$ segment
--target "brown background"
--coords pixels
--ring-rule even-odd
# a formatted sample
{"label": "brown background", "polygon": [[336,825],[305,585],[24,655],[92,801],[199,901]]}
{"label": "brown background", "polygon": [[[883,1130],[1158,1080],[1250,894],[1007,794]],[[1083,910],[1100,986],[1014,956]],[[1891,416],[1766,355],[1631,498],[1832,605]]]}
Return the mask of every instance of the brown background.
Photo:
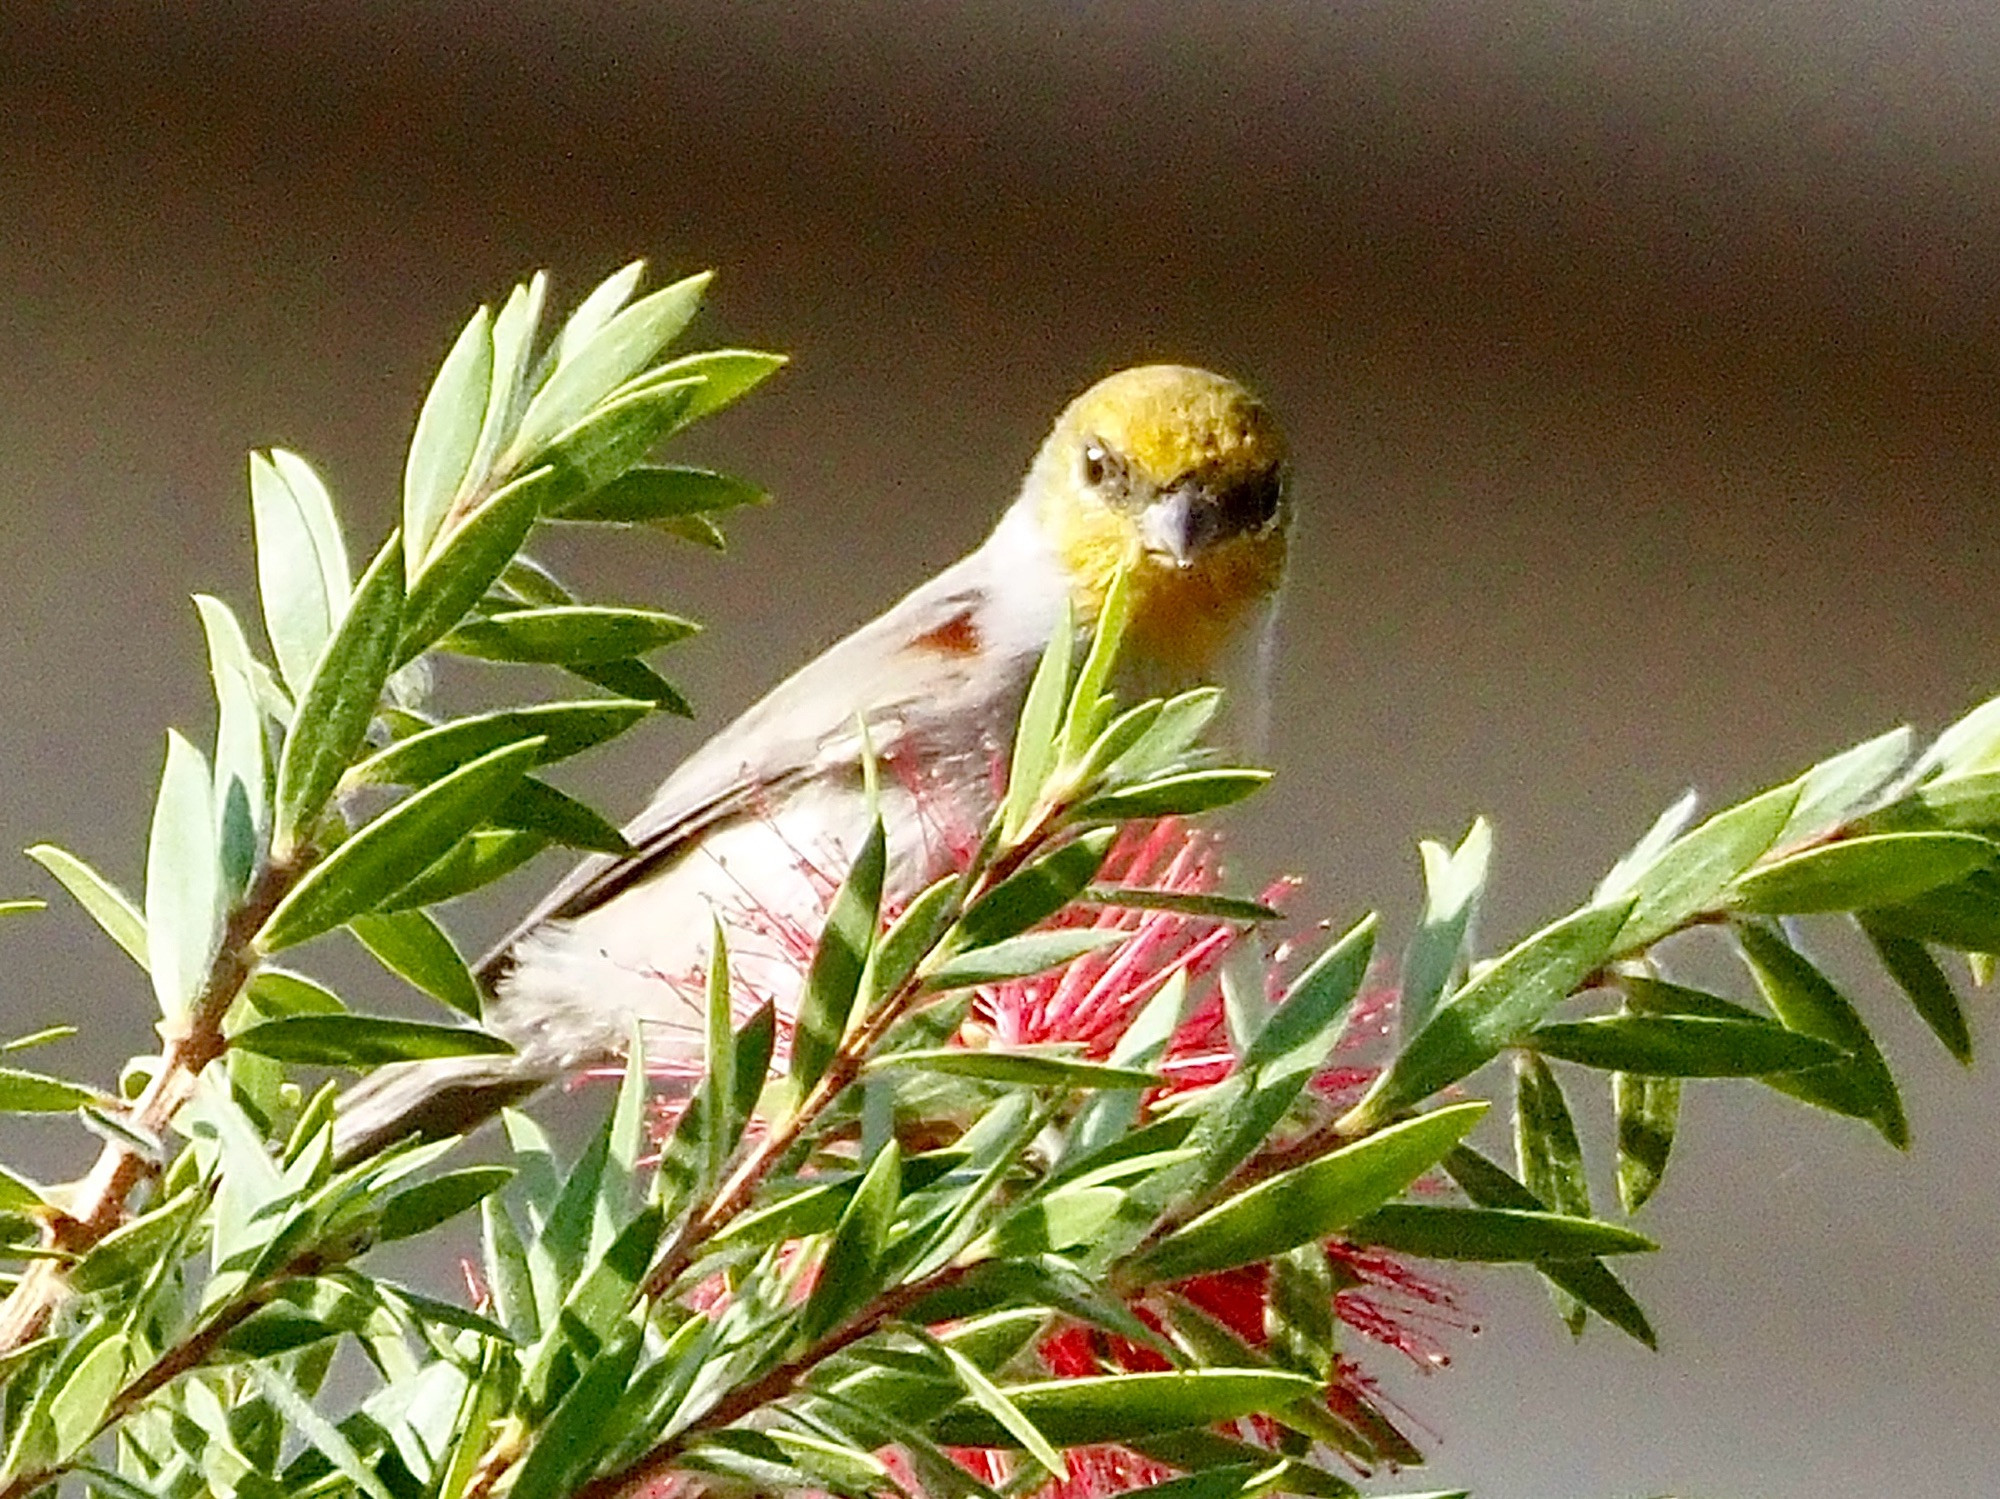
{"label": "brown background", "polygon": [[[1061,400],[1109,366],[1155,356],[1210,362],[1260,385],[1293,431],[1305,520],[1287,615],[1272,755],[1283,779],[1245,823],[1246,860],[1310,875],[1312,906],[1343,918],[1380,904],[1399,943],[1414,906],[1416,836],[1455,836],[1479,809],[1500,826],[1494,944],[1567,907],[1685,783],[1731,798],[1903,718],[1932,728],[1993,689],[2000,310],[2000,11],[1981,3],[1391,4],[513,4],[422,5],[75,7],[12,5],[0,23],[0,765],[0,847],[58,836],[136,888],[163,725],[207,736],[204,660],[188,591],[213,590],[252,610],[242,450],[284,441],[322,466],[362,537],[386,528],[420,387],[472,304],[545,265],[570,295],[627,258],[722,270],[703,335],[788,349],[796,365],[698,446],[777,492],[723,561],[645,540],[569,549],[600,592],[688,609],[715,626],[674,663],[709,724],[981,535]],[[1477,1480],[1488,1499],[1646,1495],[1991,1494],[2000,1465],[2000,1305],[1990,1063],[1962,1075],[1895,1002],[1858,989],[1908,1087],[1916,1149],[1902,1160],[1858,1129],[1743,1092],[1699,1092],[1653,1223],[1668,1249],[1630,1272],[1663,1330],[1657,1358],[1597,1329],[1571,1349],[1525,1272],[1459,1275],[1485,1332],[1455,1335],[1456,1370],[1396,1388],[1439,1441],[1432,1482]],[[10,930],[3,1028],[83,1015],[110,1060],[145,1043],[144,993],[68,912]],[[593,768],[600,799],[627,811],[696,731],[668,725]],[[520,890],[465,925],[490,930]],[[43,887],[21,862],[0,888]]]}

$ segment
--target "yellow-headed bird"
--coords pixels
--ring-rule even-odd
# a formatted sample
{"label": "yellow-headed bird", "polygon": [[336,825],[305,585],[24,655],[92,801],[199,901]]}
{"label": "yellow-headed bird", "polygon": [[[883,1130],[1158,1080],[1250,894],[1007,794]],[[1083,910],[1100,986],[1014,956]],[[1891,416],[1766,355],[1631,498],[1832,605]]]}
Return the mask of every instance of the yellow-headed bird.
{"label": "yellow-headed bird", "polygon": [[826,902],[868,826],[860,722],[883,769],[879,794],[890,846],[885,901],[900,903],[949,870],[995,807],[1002,761],[1029,679],[1067,604],[1088,628],[1119,568],[1130,566],[1133,604],[1122,656],[1128,685],[1151,693],[1210,681],[1252,692],[1286,559],[1289,514],[1284,439],[1264,406],[1237,382],[1198,368],[1155,364],[1121,371],[1089,388],[1064,411],[1031,465],[1019,495],[985,543],[798,671],[680,764],[625,832],[633,852],[582,861],[479,967],[490,996],[483,1023],[517,1047],[514,1055],[399,1064],[373,1073],[342,1102],[337,1153],[350,1160],[406,1135],[461,1133],[550,1080],[619,1059],[638,1018],[649,1057],[698,1063],[703,1043],[702,986],[713,912],[727,927],[732,982],[742,999],[773,998],[788,1015]]}

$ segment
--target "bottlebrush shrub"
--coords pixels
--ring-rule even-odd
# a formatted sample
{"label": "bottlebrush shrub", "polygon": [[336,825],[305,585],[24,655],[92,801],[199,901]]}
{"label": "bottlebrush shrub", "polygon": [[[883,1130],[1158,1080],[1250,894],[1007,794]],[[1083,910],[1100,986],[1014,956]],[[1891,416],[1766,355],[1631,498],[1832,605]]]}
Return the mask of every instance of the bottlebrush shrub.
{"label": "bottlebrush shrub", "polygon": [[[796,935],[806,978],[795,1005],[733,990],[720,928],[701,985],[704,1029],[685,1056],[631,1055],[602,1129],[566,1160],[527,1114],[504,1116],[504,1165],[454,1166],[452,1139],[335,1160],[336,1071],[505,1048],[476,1024],[483,997],[436,912],[554,843],[617,851],[617,829],[536,773],[682,701],[645,658],[691,628],[670,614],[584,603],[522,548],[555,524],[644,525],[712,544],[718,515],[759,492],[722,474],[646,461],[677,430],[754,386],[778,361],[742,350],[664,355],[697,305],[702,277],[639,296],[637,265],[595,289],[544,346],[540,276],[466,325],[421,410],[406,471],[402,524],[355,577],[332,500],[303,459],[273,452],[250,465],[267,660],[223,602],[198,597],[220,710],[212,756],[171,734],[138,902],[53,845],[29,851],[148,976],[166,1044],[107,1088],[10,1065],[0,1070],[0,1111],[70,1113],[99,1140],[97,1165],[61,1189],[1,1169],[0,1499],[42,1492],[449,1499],[789,1491],[961,1498],[1146,1489],[1183,1499],[1289,1492],[1335,1499],[1422,1456],[1370,1383],[1369,1344],[1434,1365],[1459,1318],[1444,1280],[1470,1262],[1514,1262],[1543,1277],[1572,1329],[1594,1317],[1649,1344],[1653,1331],[1609,1261],[1654,1245],[1592,1201],[1567,1092],[1597,1077],[1610,1089],[1620,1212],[1636,1214],[1667,1169],[1684,1079],[1740,1078],[1906,1142],[1899,1091],[1859,1012],[1807,954],[1820,926],[1855,925],[1946,1049],[1970,1057],[1956,957],[1982,982],[2000,937],[2000,701],[1977,709],[1920,754],[1901,728],[1696,824],[1691,799],[1668,812],[1579,908],[1487,958],[1472,947],[1491,839],[1482,822],[1454,849],[1424,843],[1425,904],[1387,998],[1370,916],[1295,953],[1265,948],[1282,888],[1252,900],[1224,892],[1203,818],[1266,780],[1201,748],[1215,692],[1122,705],[1110,695],[1124,593],[1114,586],[1094,635],[1056,634],[1026,699],[995,816],[954,832],[963,866],[898,910],[883,910],[881,830],[830,881],[825,929]],[[281,958],[342,928],[454,1017],[430,1025],[362,1015]],[[605,694],[446,719],[428,703],[427,656],[552,665]],[[398,1281],[406,1241],[457,1233],[478,1212],[477,1297],[446,1302]],[[1675,981],[1674,943],[1722,944],[1746,974],[1735,995]],[[1494,1090],[1513,1125],[1507,1164],[1467,1143]],[[672,1113],[654,1107],[652,1067],[674,1074]],[[57,1024],[6,1044],[19,1052],[72,1033]]]}

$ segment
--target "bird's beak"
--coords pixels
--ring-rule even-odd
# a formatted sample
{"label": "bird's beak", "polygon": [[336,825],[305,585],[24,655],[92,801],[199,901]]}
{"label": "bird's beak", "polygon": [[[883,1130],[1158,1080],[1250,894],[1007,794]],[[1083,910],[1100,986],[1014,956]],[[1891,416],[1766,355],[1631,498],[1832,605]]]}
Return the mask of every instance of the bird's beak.
{"label": "bird's beak", "polygon": [[1149,553],[1170,558],[1180,568],[1188,568],[1205,539],[1203,521],[1203,496],[1191,486],[1184,485],[1164,493],[1141,512],[1139,525],[1141,542]]}

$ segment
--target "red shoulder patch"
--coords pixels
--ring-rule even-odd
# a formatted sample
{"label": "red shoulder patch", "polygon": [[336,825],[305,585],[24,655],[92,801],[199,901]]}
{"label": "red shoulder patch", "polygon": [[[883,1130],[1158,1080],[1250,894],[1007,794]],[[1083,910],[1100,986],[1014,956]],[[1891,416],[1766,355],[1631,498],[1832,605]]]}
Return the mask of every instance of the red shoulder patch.
{"label": "red shoulder patch", "polygon": [[931,651],[942,655],[962,657],[976,655],[983,648],[983,640],[971,608],[966,608],[929,630],[911,639],[910,648]]}

